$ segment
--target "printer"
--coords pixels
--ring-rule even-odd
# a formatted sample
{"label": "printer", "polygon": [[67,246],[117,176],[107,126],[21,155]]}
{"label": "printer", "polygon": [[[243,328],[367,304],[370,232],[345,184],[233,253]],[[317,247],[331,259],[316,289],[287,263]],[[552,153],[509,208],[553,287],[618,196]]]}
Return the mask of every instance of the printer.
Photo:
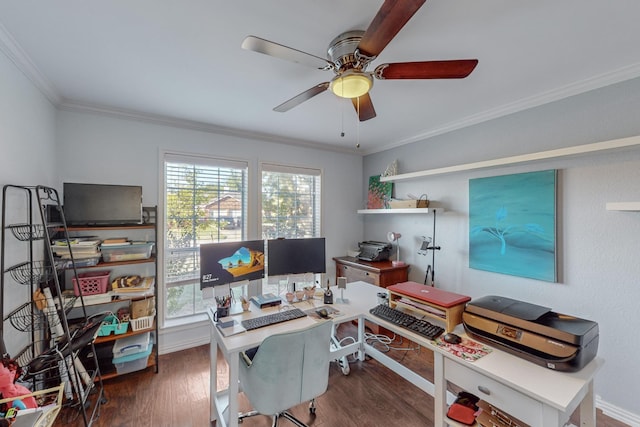
{"label": "printer", "polygon": [[469,301],[462,315],[464,329],[471,337],[547,368],[560,371],[574,372],[580,370],[596,356],[598,347],[599,335],[598,323],[591,321],[553,312],[548,308],[504,297],[491,295]]}
{"label": "printer", "polygon": [[389,243],[373,241],[365,241],[358,243],[360,252],[357,257],[358,259],[373,262],[388,260],[393,246]]}

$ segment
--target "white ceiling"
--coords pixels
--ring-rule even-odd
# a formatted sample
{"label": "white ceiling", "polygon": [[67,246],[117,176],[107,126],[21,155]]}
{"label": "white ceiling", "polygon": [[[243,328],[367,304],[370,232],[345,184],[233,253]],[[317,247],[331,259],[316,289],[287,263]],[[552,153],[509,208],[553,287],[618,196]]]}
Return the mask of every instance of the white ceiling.
{"label": "white ceiling", "polygon": [[388,62],[478,58],[480,63],[469,77],[459,80],[416,80],[376,81],[370,93],[378,117],[358,124],[352,104],[327,91],[283,114],[271,110],[275,106],[317,84],[331,79],[333,73],[241,49],[243,37],[254,35],[325,58],[328,44],[337,35],[348,30],[366,28],[383,2],[379,0],[109,0],[0,0],[0,47],[54,103],[63,108],[88,108],[149,117],[189,126],[308,144],[323,144],[333,149],[372,153],[617,82],[640,76],[640,3],[636,0],[429,0],[422,7],[369,67]]}

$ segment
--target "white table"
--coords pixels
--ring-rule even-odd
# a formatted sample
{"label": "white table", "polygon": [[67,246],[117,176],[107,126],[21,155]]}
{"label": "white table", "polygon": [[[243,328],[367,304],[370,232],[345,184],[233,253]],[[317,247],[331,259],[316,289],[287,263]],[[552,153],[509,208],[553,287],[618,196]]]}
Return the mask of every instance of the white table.
{"label": "white table", "polygon": [[[496,349],[476,362],[467,362],[440,349],[425,338],[371,315],[368,310],[376,305],[379,287],[363,282],[355,282],[347,285],[344,295],[349,304],[333,304],[342,314],[332,320],[335,324],[355,320],[359,321],[357,342],[332,350],[331,360],[356,353],[361,361],[367,354],[432,396],[435,401],[434,426],[446,426],[444,414],[453,396],[447,393],[446,382],[450,381],[533,426],[563,426],[576,408],[580,408],[581,427],[595,427],[595,405],[593,389],[593,378],[603,362],[598,357],[577,373],[558,372],[534,364],[525,360]],[[210,352],[211,356],[211,421],[217,421],[217,427],[237,427],[239,352],[259,345],[269,335],[303,328],[315,322],[310,316],[224,338],[213,324],[212,314],[208,313],[212,323]],[[434,352],[434,384],[364,342],[364,319],[379,324],[387,329],[410,339]],[[228,389],[217,391],[217,360],[218,350],[228,363]],[[277,311],[277,306],[261,310],[252,305],[251,311],[232,317],[237,320],[265,315]],[[322,299],[315,299],[294,304],[302,310],[324,305]],[[340,291],[333,289],[335,298]],[[461,326],[456,332],[463,335]]]}

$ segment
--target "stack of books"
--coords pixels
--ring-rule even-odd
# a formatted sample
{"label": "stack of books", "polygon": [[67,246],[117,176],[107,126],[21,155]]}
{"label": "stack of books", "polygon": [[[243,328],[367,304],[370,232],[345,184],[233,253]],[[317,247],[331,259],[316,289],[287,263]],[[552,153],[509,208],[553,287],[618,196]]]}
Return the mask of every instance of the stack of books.
{"label": "stack of books", "polygon": [[101,245],[102,247],[117,246],[130,245],[131,243],[128,239],[127,237],[117,237],[113,238],[108,238],[103,240]]}
{"label": "stack of books", "polygon": [[68,245],[66,239],[55,240],[52,249],[54,254],[64,259],[70,259],[72,252],[74,259],[92,258],[100,256],[99,247],[101,241],[98,239],[88,237],[86,238],[76,238],[70,239]]}

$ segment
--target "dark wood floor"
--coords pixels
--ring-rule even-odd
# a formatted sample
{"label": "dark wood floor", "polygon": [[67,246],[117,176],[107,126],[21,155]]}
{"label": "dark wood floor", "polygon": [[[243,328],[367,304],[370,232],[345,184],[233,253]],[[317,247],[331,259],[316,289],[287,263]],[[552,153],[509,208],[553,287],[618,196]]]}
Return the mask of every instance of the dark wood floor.
{"label": "dark wood floor", "polygon": [[[105,392],[109,400],[101,409],[100,417],[92,424],[97,427],[201,427],[210,426],[209,419],[209,345],[160,356],[160,370],[158,374],[149,369],[105,381]],[[433,425],[433,399],[372,359],[365,362],[352,362],[349,376],[343,376],[336,363],[331,363],[329,387],[326,393],[318,398],[316,416],[312,418],[305,403],[292,409],[293,414],[314,427],[339,427],[386,426],[421,427]],[[432,371],[432,354],[426,350],[394,351],[388,353],[412,369],[429,378]],[[53,425],[59,427],[75,427],[84,425],[76,411],[64,410]],[[245,420],[241,425],[245,427],[271,427],[270,420],[265,416],[257,416]],[[597,427],[625,427],[626,425],[604,416],[598,410]],[[239,405],[242,412],[251,408],[242,394]],[[354,333],[352,325],[347,325],[339,330],[342,335]],[[218,372],[226,371],[226,365],[219,361]],[[284,427],[293,425],[284,419],[280,424]],[[409,341],[397,346],[414,346]],[[577,419],[572,418],[573,424],[580,425]]]}

